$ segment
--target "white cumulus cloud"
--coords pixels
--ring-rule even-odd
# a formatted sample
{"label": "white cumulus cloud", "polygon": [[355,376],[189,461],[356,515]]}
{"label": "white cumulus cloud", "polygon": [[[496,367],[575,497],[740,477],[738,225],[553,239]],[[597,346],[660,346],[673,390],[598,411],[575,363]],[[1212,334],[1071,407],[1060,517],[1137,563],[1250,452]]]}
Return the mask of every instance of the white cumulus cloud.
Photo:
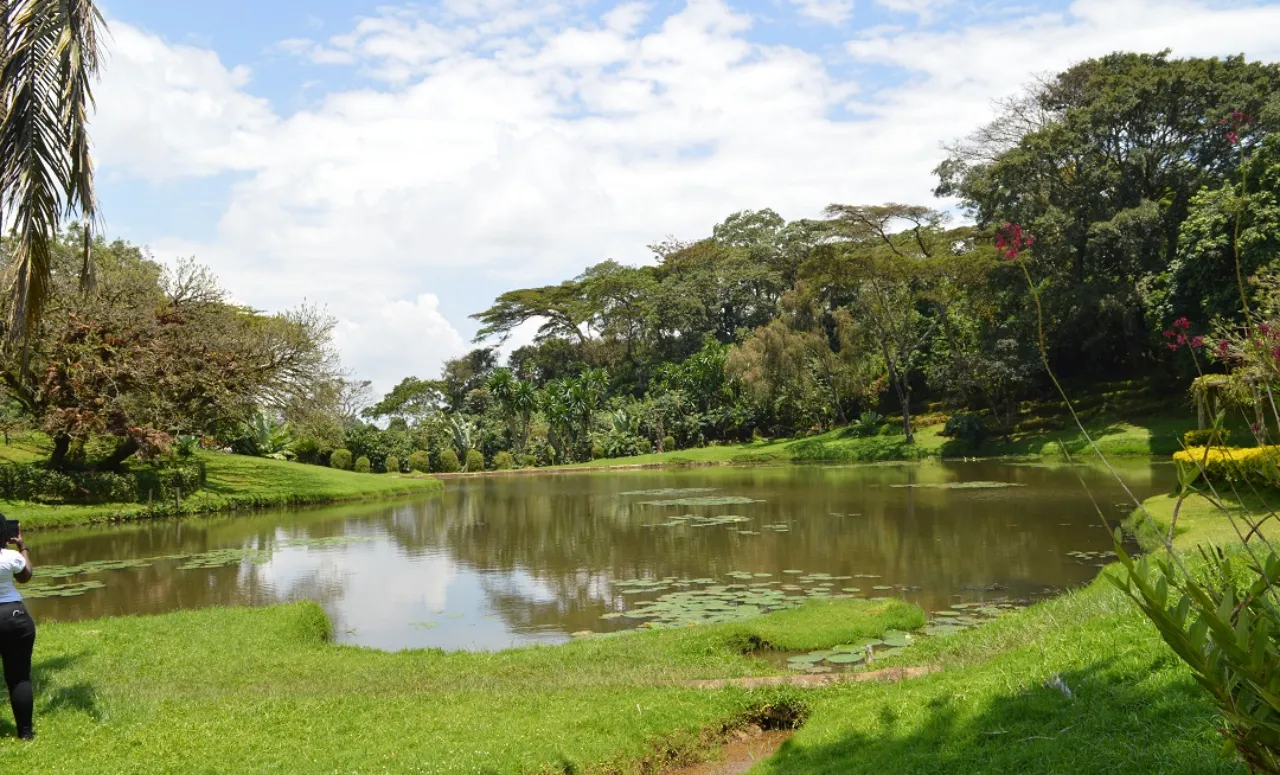
{"label": "white cumulus cloud", "polygon": [[[1113,50],[1172,51],[1178,56],[1245,52],[1253,58],[1280,60],[1280,7],[1185,0],[1078,0],[1061,12],[1012,11],[996,21],[929,31],[899,27],[850,32],[840,65],[852,60],[898,70],[903,78],[887,90],[875,82],[852,83],[821,55],[796,44],[753,42],[753,17],[719,0],[694,0],[662,18],[647,4],[627,3],[597,19],[583,17],[584,3],[554,5],[515,0],[451,0],[444,9],[387,8],[326,39],[288,41],[279,48],[314,64],[320,75],[336,68],[366,74],[370,85],[331,90],[306,109],[289,114],[250,93],[252,73],[198,47],[170,43],[118,20],[94,128],[104,171],[155,181],[241,172],[212,239],[199,241],[154,224],[156,255],[194,255],[212,265],[239,298],[268,310],[310,299],[324,302],[339,320],[345,362],[386,389],[404,375],[433,376],[440,359],[464,350],[468,321],[444,319],[438,301],[466,293],[480,304],[519,283],[558,281],[606,258],[648,261],[647,245],[667,235],[697,237],[735,209],[773,207],[789,218],[814,216],[829,202],[929,201],[941,144],[989,119],[991,99],[1013,93],[1031,78]],[[923,0],[879,0],[885,6],[921,12],[937,5]],[[849,3],[809,1],[836,16]]]}

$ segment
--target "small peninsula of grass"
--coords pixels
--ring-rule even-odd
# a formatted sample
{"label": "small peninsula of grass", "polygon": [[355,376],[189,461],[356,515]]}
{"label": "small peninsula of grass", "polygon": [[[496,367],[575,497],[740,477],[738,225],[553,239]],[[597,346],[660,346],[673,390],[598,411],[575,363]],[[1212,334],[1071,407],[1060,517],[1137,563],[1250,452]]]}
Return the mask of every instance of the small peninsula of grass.
{"label": "small peninsula of grass", "polygon": [[[203,514],[247,509],[328,503],[436,492],[443,486],[433,478],[360,474],[323,467],[256,457],[202,452],[200,456],[207,466],[207,485],[203,490],[183,497],[180,506],[172,502],[154,503],[108,503],[93,505],[57,505],[23,502],[0,501],[0,510],[10,518],[21,520],[24,530],[161,517]],[[27,442],[0,447],[0,456],[16,462],[39,460],[38,447]]]}
{"label": "small peninsula of grass", "polygon": [[[827,600],[743,622],[579,639],[563,646],[523,648],[494,653],[386,652],[327,644],[328,623],[318,606],[306,604],[257,609],[215,609],[42,626],[36,662],[39,737],[34,745],[0,742],[0,760],[7,768],[65,773],[236,772],[624,773],[659,773],[671,763],[711,756],[726,731],[766,716],[804,721],[794,737],[751,774],[1114,772],[1243,773],[1243,768],[1221,756],[1212,706],[1146,620],[1102,578],[1086,587],[959,634],[924,639],[885,664],[940,666],[940,673],[898,684],[847,684],[821,688],[690,688],[689,681],[756,676],[778,671],[749,653],[754,648],[816,649],[922,623],[919,610],[898,601]],[[1179,546],[1228,537],[1210,512],[1194,504],[1180,519]],[[1172,501],[1161,496],[1146,502],[1155,519],[1168,521]],[[0,720],[0,736],[13,731]]]}

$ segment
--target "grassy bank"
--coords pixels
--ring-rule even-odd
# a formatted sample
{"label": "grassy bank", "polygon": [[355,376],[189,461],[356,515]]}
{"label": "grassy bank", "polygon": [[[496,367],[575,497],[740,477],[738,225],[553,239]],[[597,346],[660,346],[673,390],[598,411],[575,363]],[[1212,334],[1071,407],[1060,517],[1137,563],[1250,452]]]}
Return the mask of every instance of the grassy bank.
{"label": "grassy bank", "polygon": [[[1077,431],[1034,429],[1013,434],[1008,440],[992,439],[975,448],[942,436],[943,423],[921,425],[915,432],[915,445],[906,444],[904,435],[859,437],[849,429],[839,429],[807,438],[769,441],[738,445],[723,445],[623,458],[596,460],[582,465],[588,467],[606,467],[624,465],[667,465],[790,462],[835,462],[852,463],[909,460],[927,458],[972,457],[1062,458],[1064,446],[1073,457],[1085,458],[1095,456],[1084,436]],[[1107,415],[1095,417],[1085,423],[1088,432],[1106,457],[1136,457],[1167,456],[1181,448],[1179,440],[1184,432],[1194,427],[1194,422],[1187,420],[1185,412],[1180,411],[1121,421]]]}
{"label": "grassy bank", "polygon": [[[96,505],[53,505],[23,502],[0,501],[0,509],[10,518],[21,520],[24,530],[112,521],[211,513],[245,509],[328,503],[440,491],[441,483],[433,479],[352,473],[328,468],[268,459],[213,453],[201,453],[209,471],[206,489],[183,498],[180,505],[171,502],[143,503],[111,503]],[[25,462],[39,458],[38,451],[26,443],[4,447],[4,457]]]}
{"label": "grassy bank", "polygon": [[[747,624],[651,632],[496,653],[384,652],[325,644],[328,623],[317,605],[305,604],[262,609],[221,609],[42,626],[36,659],[37,741],[31,746],[0,740],[0,770],[93,774],[151,772],[200,773],[327,772],[523,773],[616,770],[626,773],[645,771],[661,762],[697,755],[720,731],[781,708],[781,716],[804,712],[797,690],[709,690],[681,687],[681,681],[760,674],[769,668],[741,653],[745,644],[777,637],[787,645],[835,644],[921,623],[919,611],[905,604],[840,601],[789,614],[781,633],[772,631],[768,617]],[[14,733],[5,713],[0,736]]]}
{"label": "grassy bank", "polygon": [[[1215,715],[1197,685],[1150,625],[1110,584],[1100,578],[1089,586],[962,634],[923,642],[906,657],[909,662],[944,666],[942,674],[898,686],[855,686],[833,689],[813,697],[811,719],[776,756],[753,771],[753,775],[818,775],[828,773],[1092,773],[1096,772],[1243,773],[1245,768],[1220,756],[1221,739],[1214,731]],[[1185,550],[1203,542],[1230,544],[1233,535],[1225,520],[1201,502],[1192,502],[1179,518],[1179,546]],[[1156,520],[1167,527],[1174,500],[1162,495],[1144,504]]]}
{"label": "grassy bank", "polygon": [[[811,650],[920,624],[919,611],[896,601],[827,600],[744,623],[583,639],[560,647],[535,647],[488,654],[422,651],[391,654],[324,643],[328,623],[315,605],[213,610],[42,626],[37,653],[38,741],[32,746],[0,741],[0,761],[14,769],[67,773],[206,772],[654,773],[670,762],[704,756],[728,728],[771,714],[806,722],[779,753],[753,770],[754,775],[811,775],[815,773],[1069,773],[1086,772],[1243,773],[1242,767],[1221,758],[1212,708],[1148,623],[1102,579],[1079,590],[957,635],[925,640],[895,660],[900,664],[939,665],[942,673],[897,685],[856,684],[822,689],[690,689],[683,681],[767,674],[775,669],[743,652],[761,641],[782,649]],[[1227,536],[1212,514],[1195,504],[1180,520],[1183,546]],[[1147,503],[1158,519],[1168,520],[1172,500],[1158,497]],[[0,734],[13,733],[5,719]]]}

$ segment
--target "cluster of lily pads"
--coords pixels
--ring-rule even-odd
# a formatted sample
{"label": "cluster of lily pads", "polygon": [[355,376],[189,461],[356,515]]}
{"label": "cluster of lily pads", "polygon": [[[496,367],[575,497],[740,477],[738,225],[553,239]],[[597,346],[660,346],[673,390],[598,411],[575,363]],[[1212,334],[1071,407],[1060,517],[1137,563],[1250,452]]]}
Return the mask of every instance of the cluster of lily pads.
{"label": "cluster of lily pads", "polygon": [[1001,489],[1027,486],[1020,483],[985,481],[968,481],[965,482],[923,483],[901,484],[890,485],[892,488],[965,490],[974,489]]}
{"label": "cluster of lily pads", "polygon": [[889,629],[879,638],[868,638],[828,649],[793,655],[787,658],[787,667],[793,670],[816,674],[833,672],[842,668],[852,668],[879,658],[887,658],[895,655],[916,641],[917,636],[911,633]]}
{"label": "cluster of lily pads", "polygon": [[886,631],[880,638],[869,638],[823,650],[786,656],[786,666],[792,670],[809,673],[828,673],[851,668],[896,655],[921,637],[946,637],[990,621],[1020,607],[1011,601],[957,603],[948,609],[932,612],[930,622],[919,631],[912,633],[893,630]]}
{"label": "cluster of lily pads", "polygon": [[1099,568],[1103,567],[1107,564],[1105,561],[1116,558],[1117,554],[1113,551],[1068,551],[1066,555],[1076,559],[1081,562],[1092,562]]}
{"label": "cluster of lily pads", "polygon": [[[659,579],[638,579],[615,582],[614,586],[625,597],[658,594],[655,598],[639,602],[627,610],[607,613],[601,617],[606,620],[626,619],[635,620],[647,627],[680,626],[738,621],[774,611],[796,606],[808,599],[863,593],[863,588],[854,585],[856,579],[879,579],[874,574],[838,575],[823,573],[806,573],[802,570],[784,570],[782,579],[774,579],[771,573],[737,571],[726,574],[734,583],[724,584],[712,578],[685,579],[670,577]],[[870,589],[879,592],[912,588],[877,584]]]}
{"label": "cluster of lily pads", "polygon": [[735,524],[751,521],[747,517],[736,515],[703,516],[691,514],[686,514],[669,517],[666,522],[645,524],[644,527],[711,527]]}

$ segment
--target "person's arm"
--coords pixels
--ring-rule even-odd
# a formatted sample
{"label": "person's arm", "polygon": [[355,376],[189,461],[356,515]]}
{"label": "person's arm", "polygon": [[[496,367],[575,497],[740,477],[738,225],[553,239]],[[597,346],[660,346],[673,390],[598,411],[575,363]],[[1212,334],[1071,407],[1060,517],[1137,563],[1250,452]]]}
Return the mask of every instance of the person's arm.
{"label": "person's arm", "polygon": [[12,542],[25,561],[25,566],[23,570],[13,575],[15,580],[20,583],[26,583],[32,578],[33,572],[33,566],[19,528],[19,532]]}

